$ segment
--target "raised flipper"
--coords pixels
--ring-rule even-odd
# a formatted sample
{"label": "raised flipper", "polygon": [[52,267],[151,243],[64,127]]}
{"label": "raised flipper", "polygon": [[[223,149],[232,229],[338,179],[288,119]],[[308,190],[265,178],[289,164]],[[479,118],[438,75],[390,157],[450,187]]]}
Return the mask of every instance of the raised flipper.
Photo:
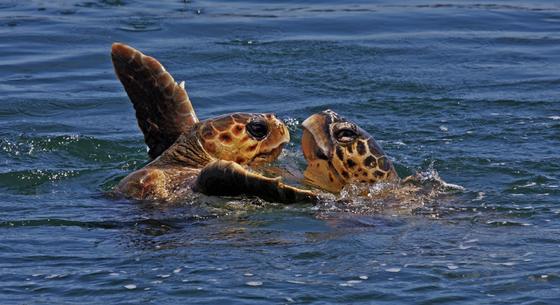
{"label": "raised flipper", "polygon": [[184,83],[178,84],[159,62],[152,57],[146,56],[132,47],[118,43],[113,43],[111,54],[115,72],[125,89],[135,109],[138,124],[144,135],[145,141],[149,148],[149,154],[151,158],[155,158],[172,145],[181,134],[187,132],[198,120],[188,96],[184,88]]}
{"label": "raised flipper", "polygon": [[317,199],[317,195],[312,192],[287,185],[281,182],[279,178],[268,178],[248,171],[243,167],[235,162],[219,160],[210,163],[203,168],[196,181],[194,186],[194,190],[207,195],[224,196],[235,196],[240,195],[255,196],[271,202],[289,203],[306,202],[316,203]]}

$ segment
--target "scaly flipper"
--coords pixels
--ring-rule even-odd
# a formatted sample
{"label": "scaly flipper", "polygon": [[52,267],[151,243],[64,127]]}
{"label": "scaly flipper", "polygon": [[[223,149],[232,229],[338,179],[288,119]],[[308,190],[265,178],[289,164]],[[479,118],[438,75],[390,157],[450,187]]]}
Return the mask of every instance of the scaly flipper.
{"label": "scaly flipper", "polygon": [[304,202],[317,202],[317,195],[312,192],[287,185],[281,182],[279,178],[274,179],[265,177],[248,171],[240,165],[231,161],[218,160],[210,163],[203,168],[197,179],[193,188],[194,190],[208,195],[223,196],[236,196],[240,195],[255,196],[271,202],[289,203]]}
{"label": "scaly flipper", "polygon": [[144,55],[139,51],[124,44],[113,43],[111,55],[114,67],[117,76],[123,85],[135,109],[138,123],[144,135],[145,141],[149,148],[149,154],[152,159],[157,157],[174,143],[179,136],[189,130],[198,120],[184,87],[184,83],[177,84],[173,78],[157,60],[152,57]]}

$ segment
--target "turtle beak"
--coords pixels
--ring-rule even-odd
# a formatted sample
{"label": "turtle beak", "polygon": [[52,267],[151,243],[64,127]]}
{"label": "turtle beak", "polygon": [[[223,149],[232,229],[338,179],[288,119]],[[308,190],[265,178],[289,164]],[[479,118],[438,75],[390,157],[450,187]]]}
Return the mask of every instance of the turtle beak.
{"label": "turtle beak", "polygon": [[330,126],[333,121],[334,112],[328,110],[315,114],[306,119],[302,124],[303,129],[302,144],[302,148],[305,158],[308,163],[307,167],[304,173],[305,181],[322,189],[335,193],[339,192],[345,184],[344,179],[338,173],[331,163],[331,158],[333,153],[334,145],[330,130]]}
{"label": "turtle beak", "polygon": [[289,130],[284,122],[276,117],[274,114],[267,114],[267,118],[271,119],[271,124],[273,125],[272,129],[278,131],[277,136],[276,134],[277,140],[281,146],[290,142],[290,135]]}
{"label": "turtle beak", "polygon": [[318,113],[311,116],[302,123],[303,130],[302,143],[302,147],[306,160],[327,159],[331,156],[333,142],[330,135],[329,125],[327,121],[327,117],[322,113]]}

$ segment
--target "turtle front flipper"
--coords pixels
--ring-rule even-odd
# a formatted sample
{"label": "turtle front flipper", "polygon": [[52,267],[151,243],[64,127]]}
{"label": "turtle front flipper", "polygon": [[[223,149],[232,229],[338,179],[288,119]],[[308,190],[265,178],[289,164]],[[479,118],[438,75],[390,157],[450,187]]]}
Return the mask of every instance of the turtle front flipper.
{"label": "turtle front flipper", "polygon": [[248,171],[238,163],[230,161],[218,160],[210,163],[203,168],[197,179],[193,188],[196,191],[207,195],[224,196],[235,196],[240,195],[255,196],[271,202],[289,203],[306,202],[316,203],[317,199],[317,195],[312,192],[287,185],[281,182],[279,178],[268,178]]}
{"label": "turtle front flipper", "polygon": [[119,43],[113,43],[111,55],[116,75],[123,85],[135,109],[138,124],[144,135],[145,141],[149,148],[149,156],[154,159],[173,144],[179,136],[189,130],[198,120],[183,84],[178,84],[159,62],[152,57],[147,56],[132,47]]}

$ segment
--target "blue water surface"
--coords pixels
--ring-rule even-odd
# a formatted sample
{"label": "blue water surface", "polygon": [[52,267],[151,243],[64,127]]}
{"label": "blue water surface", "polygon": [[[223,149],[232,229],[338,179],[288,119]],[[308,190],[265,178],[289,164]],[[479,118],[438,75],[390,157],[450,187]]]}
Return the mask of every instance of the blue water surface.
{"label": "blue water surface", "polygon": [[[4,0],[0,2],[0,304],[556,304],[560,303],[560,5],[557,1],[515,0],[244,1],[195,1],[103,0],[29,1]],[[374,135],[394,161],[401,176],[434,168],[445,181],[466,188],[430,203],[430,208],[421,212],[360,214],[325,212],[308,204],[286,207],[245,200],[205,197],[171,206],[138,203],[110,198],[105,193],[129,172],[147,163],[147,153],[129,100],[114,75],[109,56],[111,42],[125,42],[159,59],[178,80],[184,80],[199,117],[203,118],[234,111],[275,112],[291,126],[293,143],[282,156],[284,163],[303,169],[299,123],[311,114],[329,107],[353,120]]]}

